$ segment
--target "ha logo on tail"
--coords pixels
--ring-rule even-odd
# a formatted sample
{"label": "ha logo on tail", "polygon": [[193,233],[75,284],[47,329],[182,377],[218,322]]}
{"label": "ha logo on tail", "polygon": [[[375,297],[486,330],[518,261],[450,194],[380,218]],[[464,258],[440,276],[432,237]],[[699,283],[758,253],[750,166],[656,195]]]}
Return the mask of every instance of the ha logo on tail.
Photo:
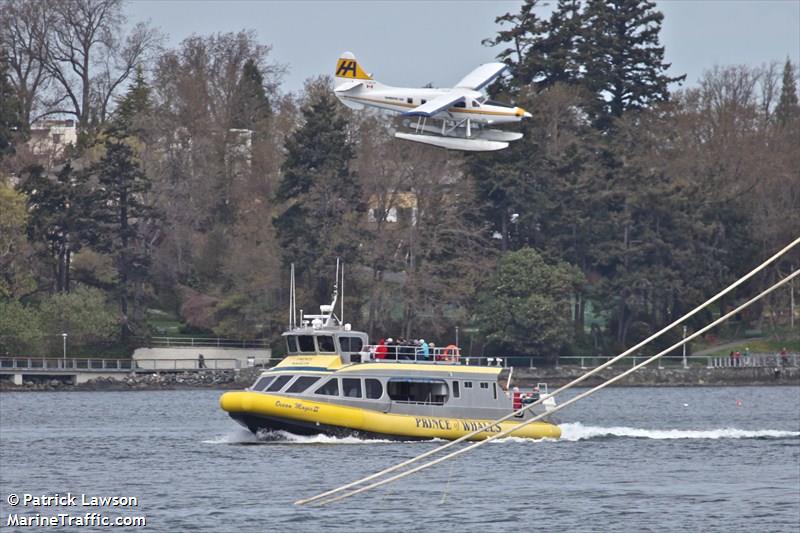
{"label": "ha logo on tail", "polygon": [[491,129],[497,125],[519,122],[532,116],[522,108],[490,100],[481,91],[499,76],[508,67],[502,63],[488,63],[478,67],[449,89],[391,87],[378,82],[364,70],[352,53],[344,52],[336,63],[334,95],[345,105],[354,109],[362,109],[367,106],[399,113],[410,118],[403,124],[412,129],[414,133],[394,133],[397,138],[461,151],[491,151],[507,148],[509,142],[522,138],[522,133]]}

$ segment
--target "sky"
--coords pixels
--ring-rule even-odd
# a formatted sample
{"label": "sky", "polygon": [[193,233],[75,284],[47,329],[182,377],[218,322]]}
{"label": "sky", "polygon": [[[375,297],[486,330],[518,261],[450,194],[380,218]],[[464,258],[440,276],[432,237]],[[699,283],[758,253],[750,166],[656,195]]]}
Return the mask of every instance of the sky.
{"label": "sky", "polygon": [[[243,0],[132,0],[126,7],[130,23],[148,20],[167,34],[167,46],[176,46],[187,36],[253,29],[261,43],[272,45],[271,61],[286,65],[288,70],[282,79],[281,88],[284,92],[300,91],[306,78],[331,73],[341,52],[352,51],[362,66],[378,80],[389,85],[449,87],[481,63],[493,61],[500,49],[483,46],[481,40],[495,36],[499,27],[494,21],[498,15],[519,11],[521,0],[374,1],[300,0],[291,1]],[[754,67],[773,61],[784,62],[788,56],[796,66],[800,57],[800,0],[661,0],[656,5],[664,14],[661,38],[671,75],[687,74],[685,87],[695,85],[704,71],[716,65],[746,65]]]}

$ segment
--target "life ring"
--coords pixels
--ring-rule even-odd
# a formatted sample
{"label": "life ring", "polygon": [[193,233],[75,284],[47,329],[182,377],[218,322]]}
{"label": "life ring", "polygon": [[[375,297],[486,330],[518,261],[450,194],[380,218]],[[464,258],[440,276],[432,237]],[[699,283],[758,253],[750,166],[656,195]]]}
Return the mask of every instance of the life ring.
{"label": "life ring", "polygon": [[451,344],[446,346],[443,353],[444,360],[448,362],[459,362],[459,349],[455,344]]}

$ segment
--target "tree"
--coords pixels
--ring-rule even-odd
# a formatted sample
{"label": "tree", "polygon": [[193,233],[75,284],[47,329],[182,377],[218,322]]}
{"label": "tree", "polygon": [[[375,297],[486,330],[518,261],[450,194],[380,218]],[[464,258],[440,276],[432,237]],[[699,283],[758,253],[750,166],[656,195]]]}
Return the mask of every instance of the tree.
{"label": "tree", "polygon": [[5,356],[38,355],[42,354],[44,343],[38,310],[33,307],[14,300],[0,299],[0,355]]}
{"label": "tree", "polygon": [[86,244],[94,242],[96,231],[96,223],[88,212],[93,200],[86,174],[82,172],[74,172],[71,164],[67,164],[54,176],[49,176],[39,165],[28,169],[20,185],[20,190],[27,195],[29,216],[27,229],[28,237],[32,242],[43,244],[42,254],[52,270],[52,290],[56,292],[69,292],[71,284],[70,272],[72,256]]}
{"label": "tree", "polygon": [[45,3],[53,21],[28,52],[44,65],[63,95],[51,105],[50,113],[66,113],[76,116],[80,131],[85,133],[93,123],[101,124],[106,121],[114,95],[136,69],[158,46],[161,38],[159,32],[143,23],[137,23],[127,35],[122,30],[126,21],[121,0],[52,0]]}
{"label": "tree", "polygon": [[354,156],[353,146],[347,136],[347,123],[339,112],[338,102],[329,89],[330,79],[323,78],[308,86],[309,100],[303,112],[303,124],[286,139],[286,154],[276,198],[282,210],[273,221],[286,265],[295,262],[299,275],[306,277],[309,287],[314,281],[316,301],[326,301],[330,296],[330,289],[333,278],[324,274],[330,272],[336,258],[341,256],[347,264],[357,264],[358,248],[358,220],[366,211],[361,194],[361,186],[357,178],[350,170],[350,162]]}
{"label": "tree", "polygon": [[14,298],[25,292],[29,292],[32,287],[32,280],[26,260],[28,245],[26,238],[26,228],[28,216],[26,199],[25,195],[15,191],[4,183],[0,182],[0,299],[9,297]]}
{"label": "tree", "polygon": [[[121,340],[125,342],[130,334],[135,331],[141,310],[136,297],[141,294],[142,285],[147,281],[150,261],[150,243],[143,239],[146,227],[154,221],[155,215],[153,208],[147,203],[147,194],[151,187],[151,182],[141,169],[132,148],[119,138],[109,137],[105,143],[105,155],[88,170],[100,183],[95,195],[93,219],[99,220],[102,228],[96,248],[100,251],[113,255],[117,272],[117,282],[116,291],[121,313]],[[133,307],[129,310],[131,302]]]}
{"label": "tree", "polygon": [[113,121],[110,127],[112,133],[120,133],[124,135],[142,135],[146,129],[143,124],[149,117],[152,111],[151,90],[145,79],[142,67],[137,65],[135,78],[124,95],[118,99]]}
{"label": "tree", "polygon": [[118,330],[119,319],[116,313],[110,309],[103,292],[98,289],[80,286],[71,292],[52,295],[42,301],[39,307],[39,318],[41,326],[41,331],[47,332],[51,351],[55,351],[62,343],[61,333],[67,333],[69,337],[69,344],[73,349],[111,341]]}
{"label": "tree", "polygon": [[496,271],[487,281],[479,294],[475,310],[477,323],[487,343],[487,348],[493,352],[506,355],[532,355],[555,359],[560,349],[572,338],[571,317],[571,298],[577,285],[582,281],[582,274],[575,268],[561,261],[547,261],[537,252],[529,247],[517,251],[505,253],[499,258]]}
{"label": "tree", "polygon": [[22,125],[21,121],[19,101],[9,82],[8,73],[8,64],[1,48],[0,51],[0,158],[7,154],[14,152],[14,140],[17,136]]}
{"label": "tree", "polygon": [[785,126],[800,117],[800,108],[798,105],[798,98],[794,67],[789,59],[787,59],[783,71],[783,78],[779,102],[775,110],[778,122],[781,126]]}
{"label": "tree", "polygon": [[641,109],[655,102],[666,101],[669,97],[669,84],[685,80],[685,75],[671,77],[664,74],[671,64],[664,63],[664,47],[660,45],[659,36],[663,14],[655,9],[655,2],[648,0],[589,0],[585,9],[584,36],[579,45],[580,60],[586,71],[582,84],[596,97],[592,110],[597,124],[604,129],[609,127],[613,118],[622,116],[623,111]]}
{"label": "tree", "polygon": [[[50,85],[52,77],[45,64],[46,48],[53,21],[53,15],[47,1],[9,0],[0,5],[0,45],[8,63],[10,80],[19,106],[20,118],[23,129],[27,130],[40,114],[44,113],[51,102],[46,102],[45,94]],[[8,97],[4,93],[3,100]]]}
{"label": "tree", "polygon": [[241,76],[235,90],[235,96],[232,123],[232,127],[253,130],[261,130],[271,115],[271,106],[264,85],[264,78],[255,60],[251,58],[244,63]]}

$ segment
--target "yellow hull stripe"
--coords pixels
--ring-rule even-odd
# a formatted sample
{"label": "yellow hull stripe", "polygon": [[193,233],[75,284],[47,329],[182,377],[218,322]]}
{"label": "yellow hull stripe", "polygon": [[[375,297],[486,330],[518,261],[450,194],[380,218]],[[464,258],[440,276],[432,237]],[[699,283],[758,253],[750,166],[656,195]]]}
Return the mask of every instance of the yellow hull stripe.
{"label": "yellow hull stripe", "polygon": [[[519,423],[509,421],[499,424],[491,425],[491,420],[430,416],[419,416],[385,413],[373,410],[296,398],[272,395],[248,391],[236,391],[224,393],[220,399],[221,408],[230,413],[243,413],[312,423],[316,423],[391,436],[417,438],[437,438],[453,440],[481,428],[487,428],[471,440],[482,440],[493,434],[515,427]],[[555,424],[537,421],[511,433],[510,436],[535,439],[542,438],[560,438],[561,429]]]}

